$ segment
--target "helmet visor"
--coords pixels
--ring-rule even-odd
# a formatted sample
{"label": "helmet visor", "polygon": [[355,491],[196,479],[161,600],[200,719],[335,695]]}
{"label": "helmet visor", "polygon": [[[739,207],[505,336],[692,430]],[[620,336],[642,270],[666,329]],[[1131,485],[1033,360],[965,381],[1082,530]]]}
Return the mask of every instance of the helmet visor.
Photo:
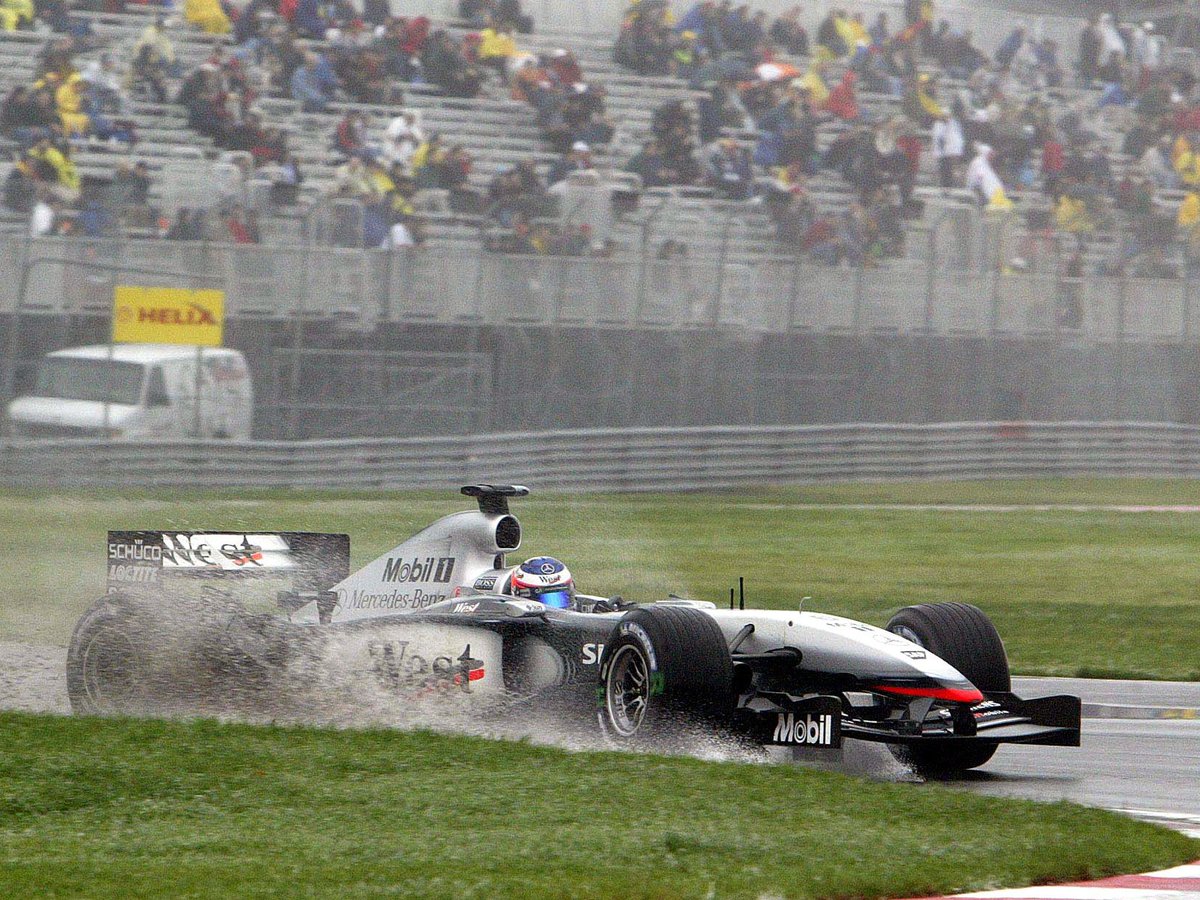
{"label": "helmet visor", "polygon": [[571,591],[564,589],[553,589],[538,594],[536,599],[548,606],[560,609],[565,609],[571,607]]}

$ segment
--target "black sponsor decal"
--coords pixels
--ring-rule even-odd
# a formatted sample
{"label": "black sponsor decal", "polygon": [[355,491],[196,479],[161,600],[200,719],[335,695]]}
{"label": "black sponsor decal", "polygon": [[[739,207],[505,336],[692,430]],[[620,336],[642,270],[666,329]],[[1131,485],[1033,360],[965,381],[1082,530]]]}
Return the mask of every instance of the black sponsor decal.
{"label": "black sponsor decal", "polygon": [[164,560],[178,566],[192,566],[201,567],[219,565],[213,557],[213,549],[201,539],[194,542],[192,534],[184,534],[162,533],[162,539],[163,543],[162,554]]}
{"label": "black sponsor decal", "polygon": [[386,560],[382,580],[386,582],[415,583],[422,582],[447,583],[451,580],[456,561],[454,557],[436,558],[431,556],[423,559],[415,558],[410,560],[390,557]]}
{"label": "black sponsor decal", "polygon": [[477,579],[473,586],[475,590],[484,591],[490,591],[494,590],[496,584],[497,578],[496,576],[485,576]]}

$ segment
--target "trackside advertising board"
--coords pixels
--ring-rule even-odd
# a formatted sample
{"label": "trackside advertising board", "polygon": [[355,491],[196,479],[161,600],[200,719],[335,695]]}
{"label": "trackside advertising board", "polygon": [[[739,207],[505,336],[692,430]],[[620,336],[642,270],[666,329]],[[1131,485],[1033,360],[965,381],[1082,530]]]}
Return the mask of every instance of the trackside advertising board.
{"label": "trackside advertising board", "polygon": [[113,342],[118,343],[149,343],[197,346],[222,346],[223,340],[224,292],[217,290],[198,290],[158,287],[118,285],[114,291],[113,324]]}

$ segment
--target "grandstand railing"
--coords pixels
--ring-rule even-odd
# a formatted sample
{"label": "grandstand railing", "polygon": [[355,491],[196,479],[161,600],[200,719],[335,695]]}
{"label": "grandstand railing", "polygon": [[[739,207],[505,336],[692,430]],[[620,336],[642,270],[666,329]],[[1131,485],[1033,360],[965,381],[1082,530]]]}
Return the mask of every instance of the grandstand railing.
{"label": "grandstand railing", "polygon": [[1081,476],[1200,477],[1200,427],[1168,424],[1093,422],[983,423],[683,428],[566,431],[404,439],[234,443],[214,442],[180,444],[43,441],[0,441],[0,483],[23,487],[123,487],[381,489],[445,488],[476,481],[514,481],[543,489],[623,491],[706,489],[796,482],[907,479],[982,479]]}
{"label": "grandstand railing", "polygon": [[[617,258],[517,256],[442,248],[369,251],[331,247],[290,247],[137,240],[49,239],[0,242],[0,313],[43,314],[111,314],[114,285],[125,283],[225,289],[227,315],[234,319],[329,318],[350,329],[372,330],[378,322],[742,330],[763,333],[895,334],[1047,339],[1086,343],[1118,342],[1189,343],[1200,333],[1200,299],[1185,266],[1178,278],[1082,277],[1013,273],[986,264],[971,268],[949,268],[934,260],[902,259],[874,267],[833,267],[790,257],[742,257],[729,253],[660,259],[649,253]],[[24,260],[43,260],[30,273],[24,297],[19,297]],[[161,277],[119,272],[122,268],[163,270]]]}

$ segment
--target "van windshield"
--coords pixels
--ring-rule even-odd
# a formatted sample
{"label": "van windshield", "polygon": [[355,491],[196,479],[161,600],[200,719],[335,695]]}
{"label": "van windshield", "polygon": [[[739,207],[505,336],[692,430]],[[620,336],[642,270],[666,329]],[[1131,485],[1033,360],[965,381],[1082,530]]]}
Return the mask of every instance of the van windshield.
{"label": "van windshield", "polygon": [[141,401],[144,367],[140,364],[107,360],[70,357],[46,357],[40,362],[34,396],[135,405]]}

